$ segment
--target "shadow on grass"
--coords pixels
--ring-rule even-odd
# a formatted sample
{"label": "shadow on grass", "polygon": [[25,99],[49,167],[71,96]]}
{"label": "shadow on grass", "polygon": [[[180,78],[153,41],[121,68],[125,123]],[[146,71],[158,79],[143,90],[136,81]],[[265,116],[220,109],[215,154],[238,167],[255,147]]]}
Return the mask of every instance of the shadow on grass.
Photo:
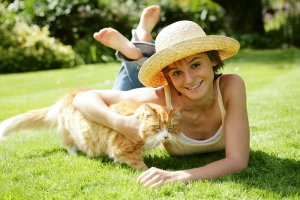
{"label": "shadow on grass", "polygon": [[[236,173],[225,177],[219,180],[222,182],[235,182],[250,188],[257,188],[263,190],[271,191],[279,194],[284,197],[289,196],[299,195],[300,181],[300,162],[292,159],[287,159],[279,158],[274,155],[270,155],[261,151],[250,151],[250,158],[248,168],[240,173]],[[153,166],[164,169],[175,170],[188,169],[205,165],[216,160],[224,158],[224,152],[213,153],[198,155],[184,156],[178,157],[165,155],[163,156],[146,156],[145,161],[148,166]]]}
{"label": "shadow on grass", "polygon": [[[261,151],[250,151],[250,158],[248,168],[240,173],[236,173],[217,180],[221,182],[233,182],[241,184],[247,187],[270,191],[278,194],[283,197],[299,195],[300,181],[300,162],[292,159],[288,159],[280,158],[274,155],[270,155]],[[221,152],[184,156],[171,156],[164,152],[155,152],[151,154],[147,154],[143,157],[148,167],[155,167],[168,170],[175,170],[188,169],[202,166],[225,157],[225,154],[222,150]],[[85,157],[102,163],[106,163],[114,167],[120,167],[126,169],[136,171],[124,164],[116,163],[111,159],[105,156],[101,157],[89,158],[83,153],[79,152],[76,156]],[[68,154],[66,150],[62,148],[55,148],[55,149],[39,152],[29,156],[30,157],[46,157],[55,154]]]}
{"label": "shadow on grass", "polygon": [[270,155],[264,152],[260,151],[251,151],[250,159],[248,168],[244,171],[240,173],[231,176],[231,180],[241,183],[249,187],[253,187],[274,192],[280,194],[284,197],[292,195],[300,195],[299,189],[300,187],[300,162],[292,159],[280,158],[274,155]]}

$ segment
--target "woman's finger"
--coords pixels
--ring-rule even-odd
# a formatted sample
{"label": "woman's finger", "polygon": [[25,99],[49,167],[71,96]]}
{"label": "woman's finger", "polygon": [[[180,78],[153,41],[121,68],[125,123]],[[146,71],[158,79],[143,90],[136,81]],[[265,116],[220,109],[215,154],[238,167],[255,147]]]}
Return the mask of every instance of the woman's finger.
{"label": "woman's finger", "polygon": [[141,174],[138,178],[138,182],[143,183],[144,183],[148,180],[151,179],[152,174],[153,176],[153,172],[152,168],[151,168],[147,170]]}
{"label": "woman's finger", "polygon": [[154,176],[153,176],[150,178],[145,182],[144,182],[143,186],[150,186],[160,181],[161,180],[163,179],[160,179],[160,175],[156,175]]}

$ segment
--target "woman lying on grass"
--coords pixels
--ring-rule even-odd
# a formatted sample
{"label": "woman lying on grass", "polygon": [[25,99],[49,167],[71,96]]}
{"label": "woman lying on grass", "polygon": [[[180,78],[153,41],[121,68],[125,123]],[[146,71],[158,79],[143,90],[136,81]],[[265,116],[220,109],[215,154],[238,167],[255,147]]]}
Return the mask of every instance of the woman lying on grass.
{"label": "woman lying on grass", "polygon": [[[125,99],[134,99],[141,102],[149,102],[181,109],[182,121],[181,119],[182,132],[177,139],[164,144],[165,149],[172,155],[183,155],[217,151],[225,149],[226,157],[197,168],[175,171],[167,171],[153,167],[145,171],[139,176],[138,181],[145,186],[155,187],[170,182],[187,182],[195,180],[215,179],[231,173],[238,172],[246,168],[248,164],[249,152],[249,129],[246,105],[246,98],[244,81],[238,75],[230,74],[218,74],[218,70],[223,66],[223,60],[235,55],[239,49],[239,43],[234,39],[223,36],[208,36],[197,23],[189,21],[179,21],[164,28],[158,35],[155,42],[156,53],[149,57],[143,64],[139,72],[139,79],[146,87],[127,91],[107,90],[95,90],[81,93],[76,96],[73,103],[89,119],[97,123],[103,124],[123,134],[134,141],[138,141],[138,116],[122,116],[111,111],[107,106]],[[106,45],[123,53],[123,66],[128,64],[138,66],[144,54],[139,53],[125,37],[115,30],[110,28],[100,39],[105,41]],[[151,33],[145,25],[142,35],[138,29],[136,34],[140,35],[139,40],[143,40],[144,36]],[[126,59],[125,55],[133,54],[138,53],[135,59]]]}

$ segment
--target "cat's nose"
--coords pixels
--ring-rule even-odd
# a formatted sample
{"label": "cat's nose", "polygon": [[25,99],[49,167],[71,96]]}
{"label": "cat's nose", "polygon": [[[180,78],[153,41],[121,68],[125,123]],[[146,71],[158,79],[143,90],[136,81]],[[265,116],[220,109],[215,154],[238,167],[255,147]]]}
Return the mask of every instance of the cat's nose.
{"label": "cat's nose", "polygon": [[169,139],[169,137],[168,136],[164,136],[164,141],[170,140]]}

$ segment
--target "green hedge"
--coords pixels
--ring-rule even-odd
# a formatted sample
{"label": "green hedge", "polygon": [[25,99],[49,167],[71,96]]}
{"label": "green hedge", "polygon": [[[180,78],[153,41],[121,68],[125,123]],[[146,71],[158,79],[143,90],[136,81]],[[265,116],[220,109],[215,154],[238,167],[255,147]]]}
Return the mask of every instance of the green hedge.
{"label": "green hedge", "polygon": [[[29,21],[40,26],[48,25],[52,36],[58,38],[65,44],[72,45],[74,50],[81,56],[86,63],[105,62],[115,60],[114,51],[96,42],[92,37],[93,33],[105,27],[112,27],[116,29],[126,37],[130,39],[131,35],[131,29],[137,26],[141,12],[147,6],[154,3],[150,1],[126,0],[111,1],[93,0],[51,0],[30,0],[32,1],[16,2],[13,4],[16,11],[25,15]],[[169,24],[179,20],[192,20],[198,22],[208,34],[215,34],[223,31],[223,12],[221,7],[209,0],[193,1],[197,3],[186,10],[179,6],[172,0],[165,0],[163,1],[156,1],[161,7],[161,20],[154,29],[153,35],[155,36],[160,29]]]}
{"label": "green hedge", "polygon": [[10,12],[6,10],[5,6],[0,5],[0,10],[3,14],[0,18],[0,68],[0,73],[24,72],[31,71],[53,69],[73,67],[81,62],[77,57],[71,46],[64,45],[56,39],[49,36],[50,33],[47,27],[40,28],[36,25],[29,25],[23,20],[18,17],[13,16]]}

